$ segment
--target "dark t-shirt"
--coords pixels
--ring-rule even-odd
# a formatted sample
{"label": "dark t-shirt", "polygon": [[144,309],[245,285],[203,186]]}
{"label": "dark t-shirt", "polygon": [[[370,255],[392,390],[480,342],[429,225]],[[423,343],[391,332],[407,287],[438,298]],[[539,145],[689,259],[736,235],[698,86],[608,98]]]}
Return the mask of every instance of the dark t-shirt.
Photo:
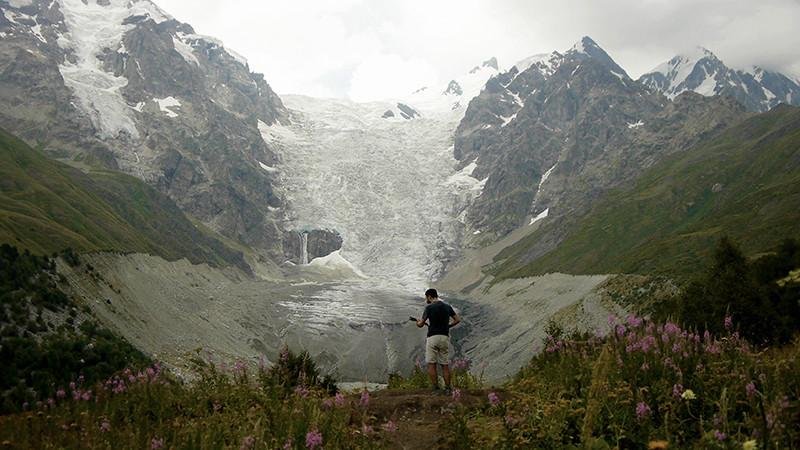
{"label": "dark t-shirt", "polygon": [[442,301],[436,301],[426,306],[425,310],[422,317],[423,321],[429,318],[429,323],[427,336],[442,335],[449,336],[449,319],[457,314],[450,305]]}

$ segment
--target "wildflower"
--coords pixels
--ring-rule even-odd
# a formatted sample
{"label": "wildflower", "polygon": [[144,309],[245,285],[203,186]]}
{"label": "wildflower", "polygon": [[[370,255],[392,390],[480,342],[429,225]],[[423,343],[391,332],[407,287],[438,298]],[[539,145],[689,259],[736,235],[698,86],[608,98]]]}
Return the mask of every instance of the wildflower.
{"label": "wildflower", "polygon": [[364,435],[368,435],[373,433],[373,428],[365,423],[363,424],[362,425],[362,432]]}
{"label": "wildflower", "polygon": [[612,327],[616,324],[618,319],[617,318],[614,314],[612,314],[608,316],[608,324],[611,328]]}
{"label": "wildflower", "polygon": [[471,364],[470,360],[466,358],[458,358],[453,361],[452,366],[454,370],[463,370],[465,371],[469,369]]}
{"label": "wildflower", "polygon": [[742,444],[742,449],[745,450],[757,450],[758,446],[757,445],[757,441],[754,439],[746,441]]}
{"label": "wildflower", "polygon": [[212,407],[214,412],[218,412],[222,409],[222,405],[218,402],[214,401],[216,402],[213,402]]}
{"label": "wildflower", "polygon": [[323,442],[323,438],[321,433],[315,429],[308,432],[306,436],[306,447],[309,449],[314,449],[322,446]]}
{"label": "wildflower", "polygon": [[76,383],[74,382],[70,382],[69,385],[70,390],[74,391],[76,388]]}
{"label": "wildflower", "polygon": [[681,398],[685,400],[692,400],[696,399],[696,395],[691,389],[687,389],[681,394]]}
{"label": "wildflower", "polygon": [[283,448],[283,450],[291,450],[293,447],[293,441],[291,437],[285,441]]}
{"label": "wildflower", "polygon": [[150,445],[151,450],[158,450],[163,448],[164,446],[164,439],[155,437],[151,439],[151,447]]}
{"label": "wildflower", "polygon": [[240,447],[240,450],[249,450],[255,447],[255,441],[256,441],[254,437],[250,435],[251,436],[246,436],[243,440]]}
{"label": "wildflower", "polygon": [[746,391],[746,394],[748,398],[752,398],[756,394],[757,390],[755,385],[754,382],[750,381],[745,387]]}
{"label": "wildflower", "polygon": [[675,384],[672,389],[672,393],[674,397],[679,398],[684,394],[684,389],[682,385],[680,384]]}
{"label": "wildflower", "polygon": [[304,398],[308,397],[309,393],[309,391],[307,387],[302,385],[298,385],[294,390],[295,395],[299,397]]}
{"label": "wildflower", "polygon": [[458,402],[460,401],[462,396],[462,392],[460,389],[456,388],[457,389],[453,389],[452,394],[452,398],[454,402]]}
{"label": "wildflower", "polygon": [[51,408],[54,407],[55,403],[55,400],[52,398],[48,398],[47,401],[47,403]]}
{"label": "wildflower", "polygon": [[639,402],[636,407],[636,416],[639,421],[643,420],[647,418],[652,412],[650,407],[644,402]]}
{"label": "wildflower", "polygon": [[716,355],[721,353],[721,350],[719,346],[716,342],[712,342],[706,346],[705,350],[707,353]]}
{"label": "wildflower", "polygon": [[329,409],[333,408],[334,402],[335,401],[331,398],[327,398],[323,400],[322,404],[323,408],[328,409]]}
{"label": "wildflower", "polygon": [[334,398],[334,402],[337,407],[341,407],[345,405],[347,401],[343,394],[339,393],[337,393]]}
{"label": "wildflower", "polygon": [[491,405],[492,406],[496,406],[500,404],[500,399],[498,395],[494,392],[490,392],[487,397]]}
{"label": "wildflower", "polygon": [[638,317],[634,314],[629,314],[627,317],[626,321],[629,327],[634,328],[638,328],[643,323],[642,319]]}
{"label": "wildflower", "polygon": [[82,384],[84,383],[85,379],[84,375],[81,374],[78,378],[78,384]]}
{"label": "wildflower", "polygon": [[236,374],[243,375],[245,372],[246,367],[244,362],[240,360],[237,360],[234,365],[234,371]]}
{"label": "wildflower", "polygon": [[681,330],[679,326],[676,324],[671,322],[667,322],[664,326],[663,330],[665,334],[672,335],[676,335],[680,334]]}
{"label": "wildflower", "polygon": [[616,334],[620,337],[624,335],[627,330],[625,326],[620,324],[621,325],[617,325],[615,329]]}
{"label": "wildflower", "polygon": [[101,423],[99,427],[101,432],[105,433],[110,431],[111,427],[110,423],[107,418],[104,418]]}
{"label": "wildflower", "polygon": [[727,435],[725,433],[718,430],[715,430],[714,433],[715,438],[719,441],[724,441],[727,437]]}
{"label": "wildflower", "polygon": [[91,391],[86,391],[81,395],[81,399],[84,401],[88,401],[90,400],[92,395]]}
{"label": "wildflower", "polygon": [[398,430],[398,426],[397,425],[393,420],[389,420],[386,424],[384,424],[382,428],[386,431],[390,433],[394,433]]}
{"label": "wildflower", "polygon": [[724,319],[724,327],[726,330],[730,330],[732,328],[733,324],[732,318],[730,315],[726,315]]}
{"label": "wildflower", "polygon": [[279,357],[280,362],[284,362],[288,361],[289,353],[288,347],[284,346],[280,352]]}
{"label": "wildflower", "polygon": [[369,403],[370,397],[369,392],[365,390],[365,391],[362,392],[360,400],[360,406],[365,407],[367,407]]}
{"label": "wildflower", "polygon": [[62,399],[66,397],[66,393],[64,389],[58,389],[56,392],[56,396],[58,399]]}
{"label": "wildflower", "polygon": [[508,427],[514,427],[518,422],[518,420],[514,417],[510,415],[506,415],[504,419],[505,422]]}

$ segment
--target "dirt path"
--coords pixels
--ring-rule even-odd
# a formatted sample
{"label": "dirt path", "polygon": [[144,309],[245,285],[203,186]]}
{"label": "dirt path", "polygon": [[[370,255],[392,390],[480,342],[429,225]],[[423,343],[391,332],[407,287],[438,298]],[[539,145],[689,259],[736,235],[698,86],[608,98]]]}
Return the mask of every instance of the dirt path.
{"label": "dirt path", "polygon": [[488,392],[496,392],[502,400],[507,394],[501,390],[476,390],[462,391],[461,397],[457,403],[451,395],[437,394],[427,389],[418,390],[386,390],[372,393],[367,411],[375,423],[384,424],[391,420],[397,425],[397,431],[393,432],[378,430],[383,437],[382,442],[386,447],[394,449],[448,449],[453,447],[451,434],[453,414],[460,408],[467,410],[475,410],[489,407]]}

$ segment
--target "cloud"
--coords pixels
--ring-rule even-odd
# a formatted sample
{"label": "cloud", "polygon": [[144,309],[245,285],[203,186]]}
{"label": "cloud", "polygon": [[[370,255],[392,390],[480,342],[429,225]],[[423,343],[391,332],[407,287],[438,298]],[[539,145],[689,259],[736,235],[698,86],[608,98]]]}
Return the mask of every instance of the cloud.
{"label": "cloud", "polygon": [[561,0],[557,2],[537,0],[337,0],[333,1],[315,0],[240,0],[232,3],[219,0],[154,0],[178,19],[194,26],[198,32],[215,36],[249,59],[252,70],[262,72],[278,93],[299,93],[369,100],[404,93],[432,80],[447,80],[494,55],[505,68],[531,54],[567,49],[583,35],[590,35],[634,78],[684,50],[700,44],[714,51],[724,62],[736,68],[756,64],[800,76],[800,34],[794,30],[800,21],[800,0]]}

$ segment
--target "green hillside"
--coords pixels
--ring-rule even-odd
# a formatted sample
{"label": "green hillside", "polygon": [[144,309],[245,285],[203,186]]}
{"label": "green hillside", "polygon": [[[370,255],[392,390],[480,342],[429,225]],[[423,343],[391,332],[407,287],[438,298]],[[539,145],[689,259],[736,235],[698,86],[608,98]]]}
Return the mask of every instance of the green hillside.
{"label": "green hillside", "polygon": [[579,221],[556,249],[531,262],[526,261],[526,251],[545,230],[539,230],[497,256],[493,272],[501,278],[520,277],[555,271],[577,274],[598,273],[652,273],[688,275],[697,269],[701,261],[709,257],[718,239],[724,235],[731,237],[750,255],[771,250],[784,238],[800,236],[800,108],[781,105],[769,112],[752,117],[734,126],[717,138],[669,158],[650,169],[630,188],[612,192]]}
{"label": "green hillside", "polygon": [[195,227],[170,199],[134,177],[112,171],[97,171],[88,174],[50,159],[5,131],[0,130],[0,243],[9,243],[39,254],[50,254],[70,247],[79,251],[130,251],[151,253],[172,260],[184,257],[195,263],[206,262],[216,266],[235,265],[248,270],[241,253],[231,249],[213,237]]}

